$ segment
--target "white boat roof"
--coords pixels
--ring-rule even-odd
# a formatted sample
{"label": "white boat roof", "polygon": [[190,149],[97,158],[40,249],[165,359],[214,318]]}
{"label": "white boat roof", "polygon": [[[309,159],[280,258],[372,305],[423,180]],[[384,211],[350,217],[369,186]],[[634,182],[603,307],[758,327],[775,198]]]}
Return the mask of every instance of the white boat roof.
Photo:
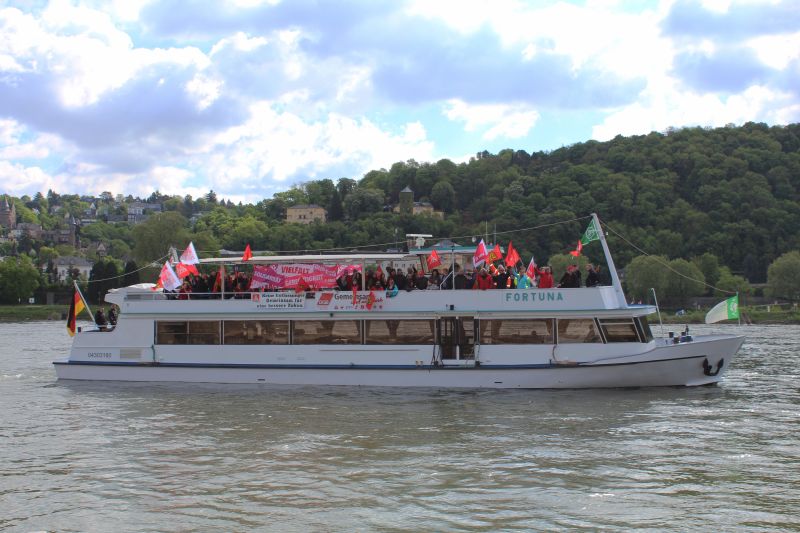
{"label": "white boat roof", "polygon": [[331,255],[327,254],[313,255],[294,255],[254,256],[247,261],[242,261],[240,257],[229,257],[209,258],[201,259],[200,264],[209,264],[256,263],[260,264],[265,263],[354,263],[359,264],[363,262],[405,260],[418,257],[413,254],[399,254],[371,252],[363,253],[339,254]]}

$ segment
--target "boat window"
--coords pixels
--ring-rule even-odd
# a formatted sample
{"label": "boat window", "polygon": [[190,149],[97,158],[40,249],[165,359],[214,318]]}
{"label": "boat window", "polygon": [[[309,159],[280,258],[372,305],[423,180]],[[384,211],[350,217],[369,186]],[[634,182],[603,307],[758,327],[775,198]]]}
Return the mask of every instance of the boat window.
{"label": "boat window", "polygon": [[558,344],[581,343],[601,343],[602,339],[597,329],[593,319],[558,319]]}
{"label": "boat window", "polygon": [[285,344],[289,344],[289,321],[249,320],[237,320],[235,321],[227,320],[222,323],[224,329],[223,336],[225,345],[264,345]]}
{"label": "boat window", "polygon": [[156,344],[174,344],[213,345],[220,344],[220,321],[184,321],[180,322],[174,321],[158,321],[156,324]]}
{"label": "boat window", "polygon": [[638,320],[642,335],[644,339],[644,342],[649,342],[654,339],[647,317],[643,316],[636,319]]}
{"label": "boat window", "polygon": [[494,319],[494,320],[480,320],[480,344],[553,344],[553,319]]}
{"label": "boat window", "polygon": [[633,319],[599,319],[600,325],[607,342],[611,343],[622,342],[639,342],[639,337]]}
{"label": "boat window", "polygon": [[364,324],[365,332],[365,343],[377,345],[386,344],[434,344],[434,320],[365,320]]}
{"label": "boat window", "polygon": [[189,321],[188,325],[187,340],[186,344],[211,345],[220,344],[220,321]]}
{"label": "boat window", "polygon": [[315,320],[300,320],[292,322],[293,333],[292,334],[293,344],[361,344],[361,334],[360,321],[354,320],[327,320],[323,321]]}
{"label": "boat window", "polygon": [[175,344],[186,344],[187,322],[166,322],[158,321],[156,324],[156,344],[164,345]]}

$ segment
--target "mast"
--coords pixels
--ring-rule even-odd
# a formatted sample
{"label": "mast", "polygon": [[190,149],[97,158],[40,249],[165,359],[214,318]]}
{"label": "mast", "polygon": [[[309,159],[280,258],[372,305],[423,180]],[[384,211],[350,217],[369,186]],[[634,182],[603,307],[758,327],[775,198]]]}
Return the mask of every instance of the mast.
{"label": "mast", "polygon": [[591,215],[599,236],[604,253],[606,261],[611,277],[613,286],[617,295],[620,307],[627,307],[627,302],[623,291],[621,285],[616,268],[611,255],[605,238],[605,234],[600,225],[599,219],[596,213],[592,213]]}

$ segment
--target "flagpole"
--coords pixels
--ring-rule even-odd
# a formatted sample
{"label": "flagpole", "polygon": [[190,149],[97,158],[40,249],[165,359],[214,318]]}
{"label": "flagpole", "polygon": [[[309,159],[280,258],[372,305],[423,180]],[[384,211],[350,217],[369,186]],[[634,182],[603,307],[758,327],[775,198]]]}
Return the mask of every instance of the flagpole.
{"label": "flagpole", "polygon": [[656,306],[657,311],[660,325],[661,329],[661,334],[663,338],[664,335],[664,330],[662,318],[660,311],[660,309],[657,298],[655,289],[653,286],[651,289],[654,298],[654,302]]}
{"label": "flagpole", "polygon": [[455,290],[455,250],[454,252],[455,247],[451,245],[451,273],[452,277],[451,282],[451,286],[452,290]]}
{"label": "flagpole", "polygon": [[627,302],[624,295],[618,275],[605,238],[605,234],[600,225],[599,219],[595,212],[591,214],[591,215],[601,242],[607,264],[612,280],[612,284],[618,297],[618,301],[622,307],[627,307]]}
{"label": "flagpole", "polygon": [[[83,302],[85,307],[91,318],[94,324],[97,326],[96,322],[95,321],[94,314],[92,313],[87,301],[86,300],[79,288],[76,281],[73,278],[73,281],[74,287]],[[76,322],[77,320],[77,315],[76,317]]]}

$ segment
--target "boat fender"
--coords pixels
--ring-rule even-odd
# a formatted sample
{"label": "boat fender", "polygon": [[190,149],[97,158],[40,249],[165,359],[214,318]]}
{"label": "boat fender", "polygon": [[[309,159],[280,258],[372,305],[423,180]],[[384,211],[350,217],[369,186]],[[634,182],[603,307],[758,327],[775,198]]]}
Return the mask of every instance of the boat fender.
{"label": "boat fender", "polygon": [[718,375],[724,364],[724,358],[721,358],[718,362],[716,366],[716,370],[712,372],[712,367],[707,358],[705,358],[703,362],[703,371],[705,375],[710,376],[714,376]]}

